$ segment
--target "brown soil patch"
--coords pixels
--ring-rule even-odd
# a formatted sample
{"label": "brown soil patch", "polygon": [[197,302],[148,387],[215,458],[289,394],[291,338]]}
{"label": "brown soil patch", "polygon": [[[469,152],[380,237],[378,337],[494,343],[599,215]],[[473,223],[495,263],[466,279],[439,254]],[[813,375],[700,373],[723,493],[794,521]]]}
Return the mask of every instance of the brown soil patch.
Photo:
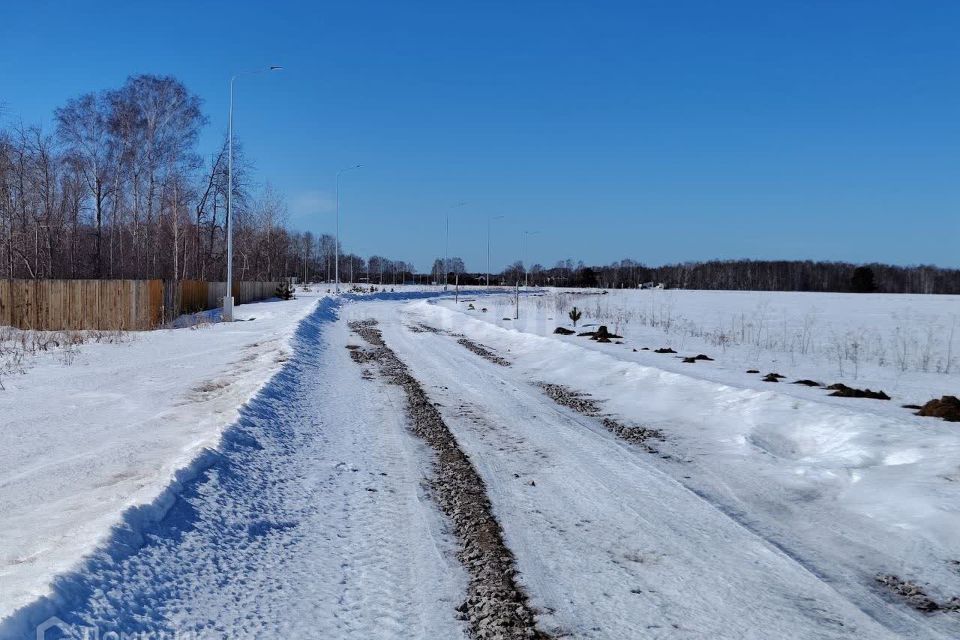
{"label": "brown soil patch", "polygon": [[951,422],[960,422],[960,400],[955,396],[946,395],[939,399],[933,399],[924,404],[915,415],[931,417],[938,417]]}
{"label": "brown soil patch", "polygon": [[827,389],[833,391],[828,395],[837,397],[856,398],[865,398],[883,400],[890,400],[890,397],[882,391],[873,391],[869,389],[859,389],[853,388],[841,383],[836,383],[827,387]]}

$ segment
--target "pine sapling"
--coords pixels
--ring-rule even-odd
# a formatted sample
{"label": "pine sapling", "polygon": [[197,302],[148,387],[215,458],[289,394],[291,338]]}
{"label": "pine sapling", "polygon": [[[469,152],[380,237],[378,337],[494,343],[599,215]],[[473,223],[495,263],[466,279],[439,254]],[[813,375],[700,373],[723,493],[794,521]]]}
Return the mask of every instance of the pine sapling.
{"label": "pine sapling", "polygon": [[568,315],[572,322],[574,327],[576,327],[577,323],[580,319],[582,315],[582,312],[578,310],[575,305],[571,310]]}
{"label": "pine sapling", "polygon": [[288,282],[281,282],[275,290],[275,296],[282,300],[291,300],[295,298],[295,288]]}

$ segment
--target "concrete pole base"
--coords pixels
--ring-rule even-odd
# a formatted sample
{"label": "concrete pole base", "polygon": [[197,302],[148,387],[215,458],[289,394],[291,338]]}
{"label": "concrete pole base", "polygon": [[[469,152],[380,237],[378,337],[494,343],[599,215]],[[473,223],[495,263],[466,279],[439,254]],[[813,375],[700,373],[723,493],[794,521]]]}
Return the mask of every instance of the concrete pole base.
{"label": "concrete pole base", "polygon": [[234,318],[234,300],[233,296],[225,296],[223,299],[222,321],[227,322],[232,322]]}

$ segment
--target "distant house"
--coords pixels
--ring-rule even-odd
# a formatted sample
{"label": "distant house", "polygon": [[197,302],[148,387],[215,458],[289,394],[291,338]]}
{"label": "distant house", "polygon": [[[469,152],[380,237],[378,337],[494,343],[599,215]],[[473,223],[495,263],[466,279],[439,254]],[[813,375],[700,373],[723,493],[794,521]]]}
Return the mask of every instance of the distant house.
{"label": "distant house", "polygon": [[656,283],[651,281],[651,282],[640,283],[639,288],[641,289],[665,289],[664,283]]}

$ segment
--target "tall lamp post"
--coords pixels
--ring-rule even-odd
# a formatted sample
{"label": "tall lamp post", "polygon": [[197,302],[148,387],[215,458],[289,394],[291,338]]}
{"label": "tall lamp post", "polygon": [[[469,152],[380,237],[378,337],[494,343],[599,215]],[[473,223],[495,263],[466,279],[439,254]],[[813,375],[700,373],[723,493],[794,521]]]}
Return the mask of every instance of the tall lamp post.
{"label": "tall lamp post", "polygon": [[486,285],[489,289],[490,283],[490,273],[491,267],[490,263],[491,253],[491,221],[505,218],[504,214],[492,217],[488,216],[487,235],[487,262]]}
{"label": "tall lamp post", "polygon": [[528,288],[528,280],[529,270],[525,262],[525,238],[529,235],[534,235],[540,232],[538,231],[530,231],[524,230],[521,235],[521,261],[523,265],[524,271],[524,285],[525,289]]}
{"label": "tall lamp post", "polygon": [[[449,236],[449,212],[446,213],[445,220],[445,242],[444,263],[443,265],[444,271],[443,275],[444,279],[443,291],[447,291],[448,287],[448,282],[449,264],[448,260]],[[465,206],[467,202],[461,201],[449,207],[452,209]]]}
{"label": "tall lamp post", "polygon": [[347,171],[362,168],[363,164],[358,164],[338,170],[336,176],[336,229],[335,252],[335,293],[339,293],[339,248],[340,244],[339,240],[340,202],[340,175]]}
{"label": "tall lamp post", "polygon": [[232,237],[233,233],[232,202],[232,160],[233,126],[234,81],[240,76],[282,70],[282,66],[272,65],[266,68],[244,71],[234,74],[230,80],[230,92],[228,123],[228,199],[227,224],[227,267],[226,290],[223,300],[222,321],[231,322],[233,318],[234,299],[232,293],[233,271],[233,254]]}

